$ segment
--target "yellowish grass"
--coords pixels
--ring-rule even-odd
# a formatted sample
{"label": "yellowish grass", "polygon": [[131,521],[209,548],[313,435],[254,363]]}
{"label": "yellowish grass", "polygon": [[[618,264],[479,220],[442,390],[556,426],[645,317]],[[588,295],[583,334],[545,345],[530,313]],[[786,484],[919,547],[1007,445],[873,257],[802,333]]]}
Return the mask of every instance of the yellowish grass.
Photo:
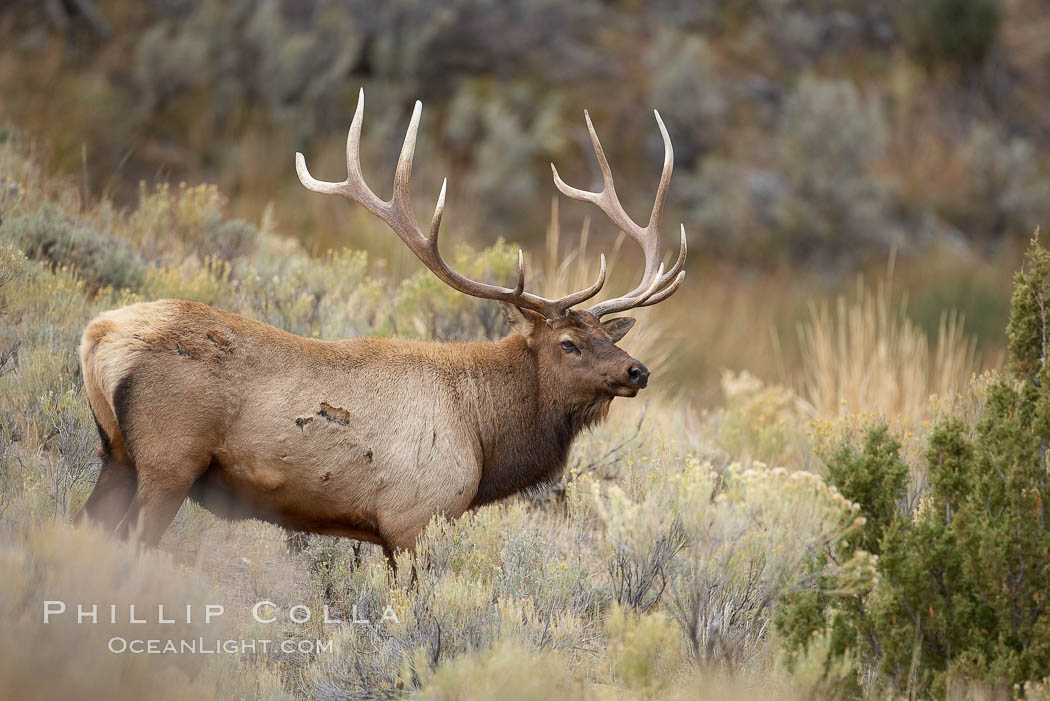
{"label": "yellowish grass", "polygon": [[[0,565],[5,573],[0,584],[0,610],[5,622],[4,634],[0,636],[0,686],[6,699],[112,699],[116,698],[197,699],[270,697],[281,690],[281,681],[274,667],[264,664],[224,664],[219,654],[137,654],[113,652],[131,641],[205,640],[214,647],[215,641],[244,638],[244,612],[232,612],[205,622],[205,605],[224,605],[227,597],[211,588],[207,576],[177,567],[170,556],[160,551],[139,551],[92,528],[73,529],[59,522],[26,530],[18,542],[0,541]],[[45,601],[52,612],[44,622]]]}
{"label": "yellowish grass", "polygon": [[906,299],[893,293],[892,262],[888,275],[871,288],[859,277],[853,297],[839,296],[834,303],[811,303],[807,318],[798,325],[801,365],[795,382],[799,392],[814,408],[818,416],[825,418],[870,415],[885,420],[895,429],[912,427],[926,417],[932,395],[949,399],[965,388],[981,366],[976,347],[976,339],[965,331],[963,316],[953,310],[942,312],[937,337],[932,342],[924,330],[908,317]]}

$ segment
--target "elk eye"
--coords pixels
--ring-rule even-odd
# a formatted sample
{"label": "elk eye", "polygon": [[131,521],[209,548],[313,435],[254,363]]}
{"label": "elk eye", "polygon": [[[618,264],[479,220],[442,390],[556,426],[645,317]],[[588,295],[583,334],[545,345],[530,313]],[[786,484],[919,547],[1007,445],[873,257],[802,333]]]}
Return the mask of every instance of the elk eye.
{"label": "elk eye", "polygon": [[561,343],[561,348],[566,352],[579,354],[579,350],[575,344],[571,341],[567,340],[563,340]]}

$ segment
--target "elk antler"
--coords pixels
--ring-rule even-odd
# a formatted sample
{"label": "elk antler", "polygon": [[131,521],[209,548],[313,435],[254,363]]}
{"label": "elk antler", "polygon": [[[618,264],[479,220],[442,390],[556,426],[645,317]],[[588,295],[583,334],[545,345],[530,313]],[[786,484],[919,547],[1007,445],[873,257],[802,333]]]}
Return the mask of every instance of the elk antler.
{"label": "elk antler", "polygon": [[681,244],[678,259],[666,274],[660,262],[660,221],[673,167],[673,152],[669,136],[658,112],[654,112],[663,139],[665,154],[663,169],[649,223],[643,229],[626,212],[617,196],[611,170],[588,113],[585,109],[585,118],[603,179],[603,189],[598,192],[585,191],[569,186],[562,180],[553,164],[552,168],[555,185],[565,196],[594,204],[628,236],[642,248],[645,256],[644,274],[638,286],[628,294],[596,304],[587,310],[597,317],[638,307],[653,305],[670,297],[680,286],[685,276],[684,265],[687,253],[687,246],[684,225],[681,226]]}
{"label": "elk antler", "polygon": [[410,250],[439,278],[455,290],[474,297],[497,300],[535,311],[550,319],[563,317],[569,308],[595,296],[603,286],[606,275],[606,260],[602,254],[598,278],[592,286],[558,299],[550,300],[524,291],[525,275],[523,255],[519,249],[517,285],[512,289],[470,280],[450,268],[438,252],[438,234],[444,206],[447,179],[443,182],[428,234],[424,234],[412,211],[410,201],[410,178],[417,132],[422,106],[421,102],[416,102],[395,172],[393,192],[390,201],[381,200],[365,183],[360,162],[360,143],[365,95],[362,88],[347,139],[347,179],[338,183],[321,181],[311,177],[301,153],[296,152],[296,171],[303,185],[309,189],[324,194],[338,194],[358,202],[391,228]]}

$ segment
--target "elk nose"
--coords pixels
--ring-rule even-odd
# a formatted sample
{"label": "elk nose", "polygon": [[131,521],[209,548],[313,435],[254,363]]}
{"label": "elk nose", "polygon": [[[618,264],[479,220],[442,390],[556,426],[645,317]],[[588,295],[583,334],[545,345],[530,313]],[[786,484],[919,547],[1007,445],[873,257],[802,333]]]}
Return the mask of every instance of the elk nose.
{"label": "elk nose", "polygon": [[646,366],[640,362],[634,361],[629,367],[627,373],[630,381],[639,388],[646,388],[650,372]]}

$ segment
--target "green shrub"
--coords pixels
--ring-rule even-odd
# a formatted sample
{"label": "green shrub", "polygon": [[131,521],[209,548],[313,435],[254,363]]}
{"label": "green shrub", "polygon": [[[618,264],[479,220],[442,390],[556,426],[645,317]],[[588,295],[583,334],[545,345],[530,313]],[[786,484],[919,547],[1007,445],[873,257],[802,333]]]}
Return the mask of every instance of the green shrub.
{"label": "green shrub", "polygon": [[[862,524],[856,521],[855,506],[813,473],[769,469],[757,463],[748,470],[736,463],[720,474],[711,464],[692,456],[661,465],[646,464],[641,487],[631,487],[629,494],[616,485],[603,490],[590,478],[580,478],[580,488],[590,485],[596,510],[606,530],[597,550],[606,559],[616,592],[625,607],[643,609],[661,594],[670,617],[679,624],[692,659],[704,667],[735,673],[745,668],[763,646],[776,602],[786,594],[810,589],[819,576],[803,567],[813,554],[826,551]],[[866,553],[858,552],[834,565],[842,587],[868,589],[875,568]],[[624,597],[622,583],[628,574],[651,575],[649,587],[634,601]],[[646,581],[635,575],[634,583]]]}
{"label": "green shrub", "polygon": [[165,183],[150,189],[143,182],[139,188],[140,202],[129,218],[128,227],[134,234],[142,249],[156,256],[160,254],[180,254],[194,253],[200,258],[213,257],[228,261],[246,254],[253,249],[258,233],[254,226],[242,220],[227,218],[225,214],[226,200],[214,185],[187,186],[184,182],[174,191]]}
{"label": "green shrub", "polygon": [[[374,561],[347,574],[346,586],[355,596],[359,615],[378,621],[389,603],[399,620],[371,627],[353,626],[336,633],[339,654],[319,660],[307,673],[311,697],[342,698],[395,693],[396,689],[426,688],[429,679],[460,656],[488,650],[500,642],[574,655],[596,634],[594,619],[607,601],[604,591],[591,579],[576,544],[562,532],[563,524],[528,512],[521,501],[480,508],[452,522],[436,517],[418,539],[415,554],[399,554],[397,575],[391,582],[385,562]],[[333,600],[333,610],[341,614],[345,603]],[[497,649],[489,654],[500,657]]]}
{"label": "green shrub", "polygon": [[0,241],[11,242],[32,259],[45,260],[56,266],[73,265],[84,279],[96,287],[137,288],[144,278],[146,265],[139,257],[129,252],[127,245],[68,217],[49,205],[45,205],[36,211],[14,215],[0,223]]}
{"label": "green shrub", "polygon": [[[107,605],[98,605],[100,625],[80,624],[72,613],[54,617],[47,626],[41,623],[41,601],[48,600],[69,602],[69,612],[76,611],[73,602],[120,602],[126,615],[129,602],[137,605],[138,612],[156,610],[159,603],[177,610],[176,602],[193,602],[194,608],[215,600],[206,580],[188,577],[167,555],[157,552],[139,552],[125,544],[116,543],[95,529],[73,529],[52,524],[35,530],[17,545],[6,541],[0,544],[0,564],[5,574],[0,583],[0,611],[7,622],[5,635],[0,638],[0,685],[11,698],[116,698],[122,696],[204,700],[219,698],[217,679],[221,676],[212,655],[155,655],[111,654],[106,645],[111,637],[158,639],[221,635],[221,622],[165,625],[155,623],[132,625],[119,619],[117,625],[105,625]],[[156,657],[168,658],[161,665],[153,664]]]}
{"label": "green shrub", "polygon": [[[838,572],[820,578],[817,587],[786,596],[776,613],[775,622],[790,667],[794,668],[813,656],[816,648],[821,648],[823,674],[826,684],[833,677],[836,683],[826,689],[830,695],[853,695],[859,692],[856,670],[851,674],[832,674],[843,662],[854,664],[853,652],[859,648],[870,650],[872,624],[864,615],[871,588],[850,591],[839,578]],[[898,515],[898,504],[906,494],[908,471],[900,456],[900,443],[890,435],[884,424],[867,429],[862,446],[853,445],[846,437],[840,441],[827,462],[828,479],[844,496],[860,506],[864,526],[854,530],[833,549],[820,553],[810,565],[813,572],[825,571],[831,563],[853,557],[859,552],[879,553],[884,530]]]}
{"label": "green shrub", "polygon": [[363,251],[344,250],[339,252],[329,251],[323,258],[308,258],[301,255],[287,256],[270,268],[257,264],[245,272],[237,287],[237,309],[242,313],[300,335],[327,338],[344,338],[375,333],[378,312],[389,294],[384,281],[376,281],[368,276],[368,256]]}
{"label": "green shrub", "polygon": [[926,61],[948,62],[963,66],[980,64],[994,43],[1002,15],[999,0],[922,0],[917,2],[906,0],[900,6],[899,22],[914,51]]}
{"label": "green shrub", "polygon": [[231,268],[228,263],[214,258],[206,258],[203,262],[195,258],[188,258],[179,265],[150,268],[138,293],[148,300],[171,298],[182,298],[201,302],[211,305],[219,305],[230,292],[234,284],[230,279]]}
{"label": "green shrub", "polygon": [[86,490],[93,482],[100,463],[96,455],[98,438],[87,402],[78,390],[72,389],[61,394],[50,392],[40,399],[40,412],[43,418],[48,442],[45,446],[53,448],[61,460],[56,460],[52,452],[44,458],[44,483],[48,488],[57,514],[72,515],[75,502],[86,495]]}
{"label": "green shrub", "polygon": [[609,640],[609,656],[615,678],[621,682],[629,689],[645,692],[645,698],[660,698],[665,696],[675,681],[674,675],[682,661],[682,641],[671,620],[660,613],[641,616],[630,615],[618,607],[614,607],[609,613],[605,622]]}
{"label": "green shrub", "polygon": [[981,413],[973,426],[951,415],[941,420],[929,435],[925,459],[929,485],[915,513],[906,515],[897,506],[905,491],[906,469],[898,457],[899,445],[880,428],[870,430],[862,447],[843,446],[831,458],[828,475],[846,495],[859,503],[868,520],[862,539],[845,543],[844,548],[867,547],[878,553],[879,582],[868,596],[845,598],[806,593],[788,602],[778,614],[778,626],[790,651],[804,651],[810,641],[830,634],[835,642],[829,660],[860,651],[862,671],[877,671],[898,694],[944,697],[972,685],[1000,692],[1043,677],[1050,664],[1050,617],[1045,610],[1047,577],[1050,573],[1050,529],[1044,509],[1050,494],[1046,463],[1047,441],[1050,437],[1050,372],[1046,365],[1047,337],[1046,299],[1050,288],[1050,254],[1034,239],[1021,272],[1016,275],[1009,327],[1009,371],[986,389]]}
{"label": "green shrub", "polygon": [[721,382],[725,406],[717,413],[718,445],[736,459],[753,459],[774,466],[790,466],[794,469],[812,469],[814,461],[805,428],[812,415],[812,408],[788,388],[778,385],[767,385],[747,371],[740,372],[724,371]]}
{"label": "green shrub", "polygon": [[[482,337],[494,340],[506,334],[507,326],[495,304],[467,296],[452,289],[428,270],[422,270],[403,283],[398,292],[390,318],[395,333],[428,339],[464,341]],[[457,246],[451,264],[454,269],[469,278],[513,287],[517,274],[517,249],[501,240],[479,253],[464,245]]]}
{"label": "green shrub", "polygon": [[844,441],[828,463],[828,479],[848,499],[859,504],[866,522],[858,537],[851,543],[874,554],[879,555],[881,535],[898,514],[899,504],[904,497],[907,489],[908,469],[900,457],[900,444],[883,425],[870,429],[866,432],[861,452]]}
{"label": "green shrub", "polygon": [[734,231],[733,239],[718,243],[729,253],[752,261],[761,256],[803,259],[816,255],[858,260],[873,250],[886,250],[897,236],[887,207],[891,200],[886,183],[876,174],[876,164],[887,154],[891,126],[880,103],[866,94],[851,80],[826,80],[803,76],[785,100],[774,130],[749,144],[747,152],[727,157],[717,154],[703,161],[698,172],[685,175],[684,191],[690,195],[694,205],[689,218],[702,228]]}

